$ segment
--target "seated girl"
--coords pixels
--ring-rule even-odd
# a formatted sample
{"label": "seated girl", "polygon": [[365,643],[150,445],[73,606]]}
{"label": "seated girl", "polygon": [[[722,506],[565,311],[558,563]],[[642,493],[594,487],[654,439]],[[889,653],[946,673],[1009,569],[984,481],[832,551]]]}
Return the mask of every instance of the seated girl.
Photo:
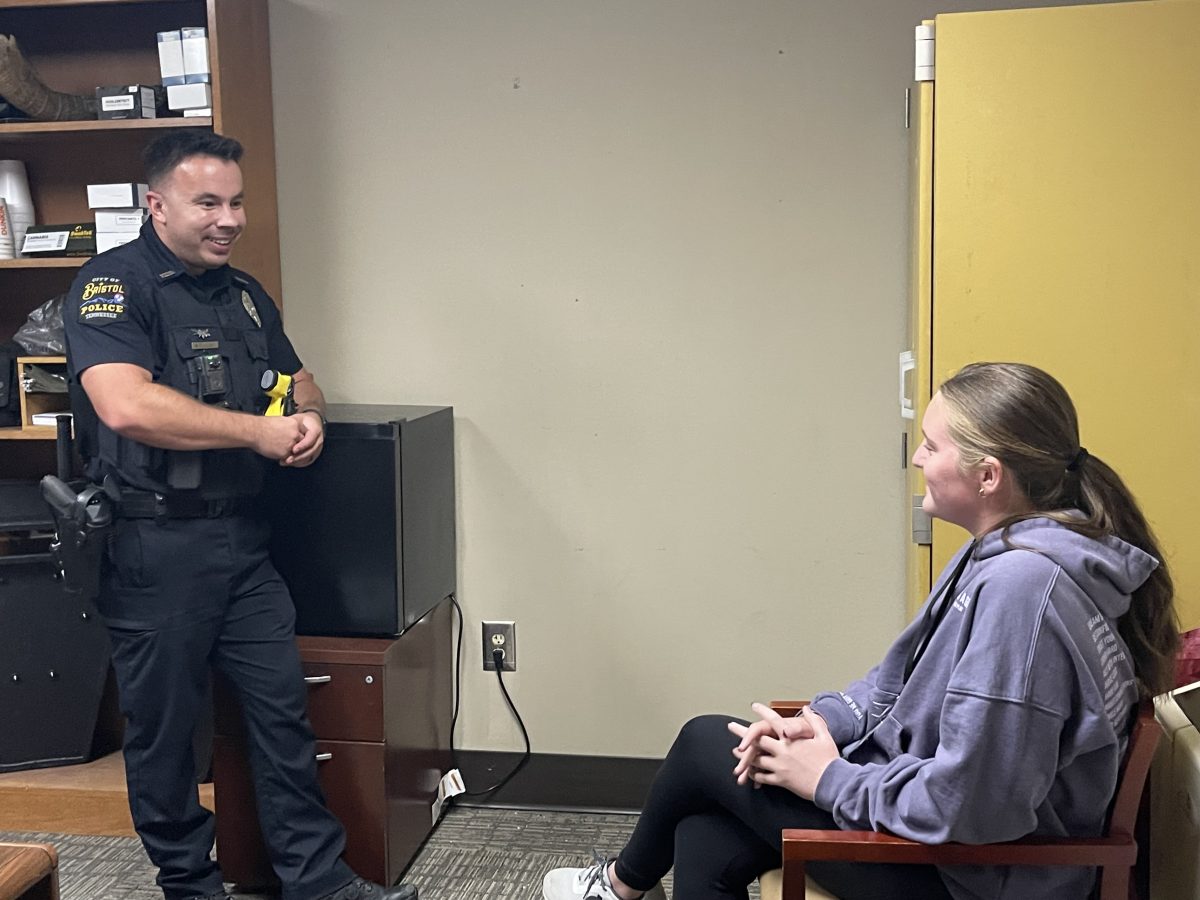
{"label": "seated girl", "polygon": [[[1170,689],[1177,633],[1171,580],[1148,524],[1130,492],[1111,468],[1081,446],[1075,410],[1063,386],[1039,369],[1019,364],[973,364],[946,381],[928,406],[913,463],[925,473],[925,512],[966,529],[972,536],[941,574],[921,612],[867,676],[839,691],[818,694],[802,715],[785,720],[758,703],[754,724],[709,715],[687,722],[663,763],[630,840],[617,857],[585,868],[552,870],[543,881],[544,900],[629,900],[664,897],[659,881],[674,866],[674,894],[680,900],[747,898],[747,887],[761,872],[779,866],[782,828],[880,830],[925,843],[1005,841],[1032,834],[1090,836],[1102,830],[1138,700]],[[807,865],[809,877],[842,900],[873,898],[1017,898],[1021,900],[1087,898],[1096,877],[1092,868],[946,867],[824,862]]]}

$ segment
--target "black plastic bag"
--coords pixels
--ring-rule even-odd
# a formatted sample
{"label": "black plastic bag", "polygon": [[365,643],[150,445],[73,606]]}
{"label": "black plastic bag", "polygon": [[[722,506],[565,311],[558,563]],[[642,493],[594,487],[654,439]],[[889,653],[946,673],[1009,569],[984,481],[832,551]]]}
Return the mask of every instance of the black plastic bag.
{"label": "black plastic bag", "polygon": [[25,323],[17,330],[12,339],[22,346],[30,356],[60,356],[65,354],[65,346],[63,316],[63,306],[66,295],[62,293],[42,304],[30,313]]}

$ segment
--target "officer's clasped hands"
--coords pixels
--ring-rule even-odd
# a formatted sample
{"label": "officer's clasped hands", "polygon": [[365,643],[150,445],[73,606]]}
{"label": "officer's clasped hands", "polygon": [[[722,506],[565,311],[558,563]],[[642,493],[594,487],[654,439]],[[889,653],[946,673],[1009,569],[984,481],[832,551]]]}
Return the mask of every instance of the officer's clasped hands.
{"label": "officer's clasped hands", "polygon": [[253,447],[254,451],[264,457],[282,462],[291,456],[305,434],[301,416],[277,416],[275,417],[256,417],[257,429],[257,438]]}
{"label": "officer's clasped hands", "polygon": [[324,430],[319,416],[314,413],[304,412],[288,416],[257,417],[258,433],[253,450],[266,458],[278,461],[281,465],[293,467],[305,467],[315,461],[323,447]]}
{"label": "officer's clasped hands", "polygon": [[287,418],[297,421],[300,427],[301,435],[285,458],[280,461],[282,465],[294,467],[305,467],[315,461],[323,448],[324,428],[320,415],[310,411],[303,411]]}

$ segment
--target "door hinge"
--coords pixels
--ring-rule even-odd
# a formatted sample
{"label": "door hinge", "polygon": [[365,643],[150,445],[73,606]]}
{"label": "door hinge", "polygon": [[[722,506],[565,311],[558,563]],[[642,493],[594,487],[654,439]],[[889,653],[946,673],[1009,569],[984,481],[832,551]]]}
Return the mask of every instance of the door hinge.
{"label": "door hinge", "polygon": [[935,27],[931,24],[923,24],[915,27],[915,69],[914,80],[918,82],[935,80]]}

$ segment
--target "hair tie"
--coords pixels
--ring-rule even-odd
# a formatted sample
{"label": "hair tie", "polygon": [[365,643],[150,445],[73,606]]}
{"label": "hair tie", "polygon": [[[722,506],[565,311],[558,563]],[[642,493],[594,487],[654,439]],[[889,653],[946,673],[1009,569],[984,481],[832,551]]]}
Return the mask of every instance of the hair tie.
{"label": "hair tie", "polygon": [[1074,456],[1068,463],[1066,467],[1066,472],[1075,472],[1079,471],[1089,456],[1087,449],[1081,446]]}

